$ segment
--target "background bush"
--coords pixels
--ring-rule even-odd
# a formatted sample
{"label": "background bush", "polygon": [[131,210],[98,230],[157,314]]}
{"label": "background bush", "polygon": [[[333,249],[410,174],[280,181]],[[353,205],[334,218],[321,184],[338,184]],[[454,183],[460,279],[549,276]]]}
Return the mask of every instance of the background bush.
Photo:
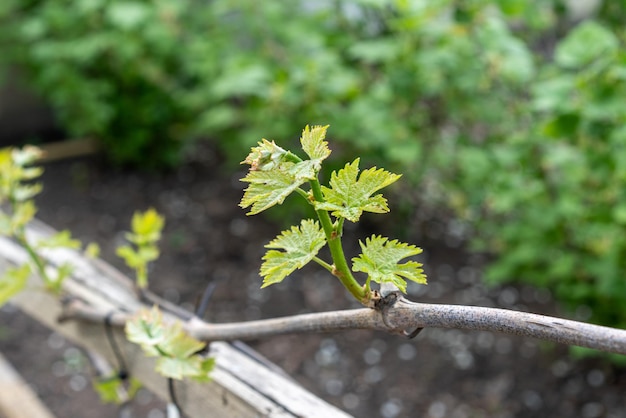
{"label": "background bush", "polygon": [[346,153],[360,153],[368,162],[404,172],[419,199],[431,206],[452,208],[459,221],[472,232],[473,249],[497,254],[486,275],[491,282],[518,280],[550,288],[569,307],[590,306],[593,321],[626,327],[626,238],[624,233],[626,221],[626,61],[622,2],[599,2],[599,8],[587,16],[575,16],[566,5],[577,2],[508,0],[434,1],[368,0],[307,2],[238,0],[199,2],[192,0],[6,0],[0,8],[3,23],[0,35],[6,61],[24,69],[32,86],[51,103],[65,129],[72,135],[92,135],[101,139],[113,160],[152,166],[177,163],[181,148],[193,138],[216,138],[225,153],[238,160],[261,135],[277,139],[293,138],[305,124],[331,124],[330,132]]}

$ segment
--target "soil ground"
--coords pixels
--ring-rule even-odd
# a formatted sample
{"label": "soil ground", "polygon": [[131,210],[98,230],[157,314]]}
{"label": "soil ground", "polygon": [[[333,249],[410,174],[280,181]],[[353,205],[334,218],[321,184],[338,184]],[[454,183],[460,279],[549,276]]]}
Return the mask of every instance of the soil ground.
{"label": "soil ground", "polygon": [[[311,391],[357,417],[369,418],[448,417],[452,418],[475,417],[626,417],[626,371],[600,359],[573,360],[565,347],[489,333],[426,329],[414,340],[368,331],[352,331],[339,334],[284,336],[249,343]],[[219,281],[206,318],[211,321],[226,322],[356,307],[333,277],[313,269],[304,269],[282,283],[260,291],[258,270],[264,245],[284,227],[259,216],[248,218],[238,205],[244,185],[237,180],[243,175],[221,165],[219,156],[210,148],[201,147],[187,163],[171,173],[149,174],[111,169],[93,157],[47,164],[44,179],[44,191],[38,199],[40,219],[58,229],[68,228],[84,242],[99,242],[103,258],[124,270],[115,252],[135,210],[153,207],[166,216],[167,222],[162,247],[162,256],[151,270],[151,288],[168,299],[191,308],[208,282]],[[566,316],[556,309],[548,291],[521,286],[486,288],[480,280],[484,258],[463,252],[463,243],[452,223],[434,213],[424,214],[417,208],[408,221],[402,220],[402,239],[420,245],[425,251],[421,258],[429,278],[429,286],[409,286],[409,297],[416,301],[493,306]],[[8,306],[0,310],[0,349],[58,417],[100,418],[117,416],[116,406],[102,405],[91,389],[92,371],[80,350]],[[165,418],[163,403],[143,391],[131,406],[134,417]],[[398,236],[389,222],[391,215],[381,224],[373,214],[364,229],[347,229],[345,238],[354,242],[373,233]],[[355,247],[346,248],[351,258]]]}

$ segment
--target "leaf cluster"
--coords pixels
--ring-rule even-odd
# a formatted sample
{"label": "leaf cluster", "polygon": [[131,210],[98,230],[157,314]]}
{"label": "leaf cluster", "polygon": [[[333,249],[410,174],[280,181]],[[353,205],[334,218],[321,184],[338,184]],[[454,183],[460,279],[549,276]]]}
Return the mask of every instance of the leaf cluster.
{"label": "leaf cluster", "polygon": [[[358,159],[331,174],[329,186],[319,185],[318,174],[324,161],[331,152],[325,139],[328,126],[307,127],[303,130],[300,142],[301,148],[308,158],[303,159],[265,139],[253,148],[243,163],[250,165],[250,170],[242,180],[250,184],[245,190],[240,206],[244,208],[251,207],[248,214],[252,215],[282,203],[289,194],[296,192],[305,198],[307,203],[313,206],[318,216],[318,220],[307,219],[280,234],[265,247],[269,250],[264,254],[260,274],[264,279],[262,288],[280,282],[296,270],[301,268],[313,260],[339,278],[347,289],[360,301],[367,304],[371,299],[370,281],[393,284],[402,291],[406,291],[406,280],[422,283],[427,282],[420,263],[411,261],[399,265],[400,260],[421,253],[417,247],[375,236],[360,244],[364,253],[353,260],[352,272],[365,272],[368,276],[364,286],[358,285],[348,268],[340,242],[344,220],[358,222],[363,212],[384,213],[389,211],[386,199],[378,191],[398,180],[401,176],[375,167],[361,171]],[[328,243],[332,259],[332,264],[322,260],[316,255]]]}
{"label": "leaf cluster", "polygon": [[124,245],[117,248],[117,255],[122,258],[129,267],[135,270],[136,275],[137,285],[140,289],[145,289],[148,284],[148,264],[158,258],[160,253],[157,244],[161,237],[161,233],[164,226],[164,219],[153,207],[144,212],[135,212],[131,222],[131,232],[126,233],[126,239],[133,245]]}
{"label": "leaf cluster", "polygon": [[165,323],[162,314],[156,306],[151,309],[140,310],[133,318],[126,323],[125,330],[128,340],[141,346],[146,355],[152,357],[158,357],[156,367],[157,371],[166,377],[179,380],[188,377],[200,381],[209,381],[209,373],[213,369],[215,360],[200,354],[206,347],[206,343],[197,340],[185,333],[179,323],[169,324]]}
{"label": "leaf cluster", "polygon": [[34,272],[40,275],[47,289],[58,292],[65,278],[71,274],[73,268],[67,263],[54,269],[48,268],[47,264],[40,254],[41,251],[59,248],[79,249],[82,244],[71,236],[70,231],[61,231],[51,236],[34,241],[26,236],[26,226],[34,217],[36,213],[36,206],[33,198],[41,191],[42,185],[34,181],[43,174],[43,168],[33,165],[42,155],[41,149],[31,146],[27,146],[21,149],[11,148],[0,149],[0,234],[15,239],[21,246],[25,248],[29,256],[29,261],[23,265],[8,269],[0,279],[0,306],[25,287],[30,276]]}

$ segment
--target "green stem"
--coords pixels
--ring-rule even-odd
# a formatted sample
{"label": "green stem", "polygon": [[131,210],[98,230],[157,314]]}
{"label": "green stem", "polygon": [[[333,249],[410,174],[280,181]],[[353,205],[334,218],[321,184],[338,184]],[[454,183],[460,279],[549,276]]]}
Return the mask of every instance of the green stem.
{"label": "green stem", "polygon": [[323,267],[330,272],[333,273],[334,267],[323,260],[316,256],[313,258],[313,262],[314,261]]}
{"label": "green stem", "polygon": [[[334,228],[330,216],[326,210],[315,210],[324,230],[327,240],[332,259],[334,264],[331,271],[341,282],[352,295],[361,303],[367,304],[369,295],[353,276],[346,260],[341,241],[341,231]],[[318,180],[311,180],[310,182],[312,193],[316,201],[323,202],[324,200],[320,184]]]}
{"label": "green stem", "polygon": [[24,231],[20,230],[19,232],[16,232],[15,236],[19,244],[25,249],[31,260],[34,263],[38,273],[48,288],[52,286],[52,282],[46,272],[44,263],[41,258],[26,239]]}

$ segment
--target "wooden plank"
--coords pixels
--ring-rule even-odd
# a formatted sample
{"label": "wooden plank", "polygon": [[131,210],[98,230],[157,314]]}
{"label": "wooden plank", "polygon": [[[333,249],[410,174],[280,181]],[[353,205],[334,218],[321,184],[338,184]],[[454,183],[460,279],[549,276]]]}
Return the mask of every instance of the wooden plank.
{"label": "wooden plank", "polygon": [[[225,342],[213,342],[209,351],[216,357],[217,365],[210,382],[202,384],[190,381],[176,382],[176,392],[185,411],[190,417],[219,416],[238,418],[258,417],[279,418],[307,417],[312,418],[350,418],[347,414],[318,398],[272,368],[258,362]],[[78,252],[67,250],[45,251],[45,257],[56,267],[68,261],[76,267],[72,276],[64,282],[64,291],[68,294],[79,297],[89,304],[103,310],[120,309],[131,312],[142,306],[136,297],[128,281],[121,273],[102,261],[88,259]],[[11,300],[23,311],[75,343],[99,354],[112,364],[117,363],[105,334],[103,325],[76,321],[57,322],[62,311],[58,298],[41,290],[41,286],[34,277],[28,289]],[[137,346],[126,341],[122,331],[116,328],[115,337],[132,369],[131,374],[157,395],[167,400],[169,396],[165,379],[154,371],[154,359],[145,357]],[[25,252],[13,242],[0,236],[0,271],[25,260]],[[30,239],[35,239],[52,232],[44,224],[36,223],[29,230]]]}
{"label": "wooden plank", "polygon": [[0,416],[7,418],[55,418],[53,414],[49,411],[29,386],[1,353],[0,355]]}

